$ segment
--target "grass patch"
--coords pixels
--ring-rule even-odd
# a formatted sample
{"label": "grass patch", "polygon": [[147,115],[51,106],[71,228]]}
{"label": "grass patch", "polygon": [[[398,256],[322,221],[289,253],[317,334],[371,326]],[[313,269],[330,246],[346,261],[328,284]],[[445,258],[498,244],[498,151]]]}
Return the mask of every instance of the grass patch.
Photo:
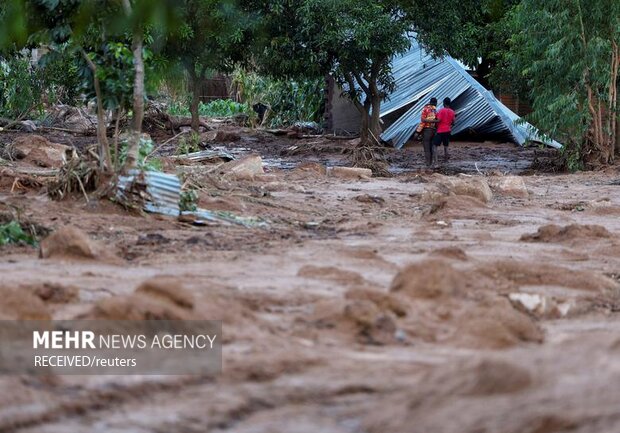
{"label": "grass patch", "polygon": [[35,236],[26,232],[17,221],[14,220],[7,223],[0,225],[0,246],[4,245],[13,244],[24,244],[33,246],[37,246],[38,242]]}

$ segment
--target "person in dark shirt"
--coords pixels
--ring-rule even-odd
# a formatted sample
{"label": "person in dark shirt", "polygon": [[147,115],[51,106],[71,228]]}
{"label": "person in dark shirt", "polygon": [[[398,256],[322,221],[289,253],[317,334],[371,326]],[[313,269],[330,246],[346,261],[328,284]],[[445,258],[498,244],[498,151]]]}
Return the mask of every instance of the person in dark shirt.
{"label": "person in dark shirt", "polygon": [[[449,157],[448,148],[450,141],[452,127],[454,123],[456,115],[454,111],[451,107],[451,99],[446,97],[443,101],[443,108],[438,111],[437,116],[437,132],[433,139],[433,146],[438,148],[442,143],[444,147],[444,156],[446,162]],[[434,151],[435,157],[438,149]]]}
{"label": "person in dark shirt", "polygon": [[427,166],[431,166],[433,162],[433,157],[434,149],[432,144],[432,140],[435,134],[436,126],[437,126],[436,111],[437,99],[433,97],[430,100],[428,104],[424,106],[421,115],[421,121],[417,131],[422,135],[422,139],[426,163]]}

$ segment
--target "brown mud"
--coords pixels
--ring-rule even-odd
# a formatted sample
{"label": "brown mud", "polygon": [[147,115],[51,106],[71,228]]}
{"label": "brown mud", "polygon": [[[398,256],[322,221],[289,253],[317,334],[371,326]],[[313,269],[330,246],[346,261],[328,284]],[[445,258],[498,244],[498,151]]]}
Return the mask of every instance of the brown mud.
{"label": "brown mud", "polygon": [[[446,432],[471,433],[620,432],[620,235],[618,170],[572,174],[526,174],[540,154],[552,156],[551,152],[490,143],[454,143],[451,159],[435,174],[424,170],[419,146],[387,153],[396,174],[393,178],[343,179],[329,176],[323,166],[345,164],[340,142],[315,139],[293,140],[241,129],[223,145],[240,155],[258,153],[264,158],[266,175],[250,180],[206,176],[207,165],[190,166],[203,207],[259,218],[264,224],[247,225],[211,223],[200,227],[168,217],[130,213],[109,202],[77,197],[54,203],[38,187],[12,189],[13,179],[0,181],[0,209],[54,234],[39,249],[25,246],[0,246],[0,318],[220,319],[224,327],[224,371],[216,377],[114,376],[0,377],[0,432],[33,433],[285,432],[360,433]],[[51,134],[46,139],[81,149],[83,139]],[[502,182],[505,173],[522,177],[524,191],[520,181]]]}

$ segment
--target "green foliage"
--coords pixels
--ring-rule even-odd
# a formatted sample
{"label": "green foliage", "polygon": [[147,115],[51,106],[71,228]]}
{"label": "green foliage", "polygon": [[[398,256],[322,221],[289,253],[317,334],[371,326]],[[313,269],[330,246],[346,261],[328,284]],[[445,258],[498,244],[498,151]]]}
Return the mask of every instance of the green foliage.
{"label": "green foliage", "polygon": [[35,237],[25,232],[21,226],[17,221],[14,220],[10,222],[2,225],[0,225],[0,245],[15,244],[25,244],[33,246],[37,246],[37,241]]}
{"label": "green foliage", "polygon": [[613,153],[614,130],[609,127],[615,114],[614,101],[610,99],[610,87],[618,87],[613,78],[611,65],[612,45],[620,43],[620,2],[613,0],[550,0],[543,2],[532,0],[524,0],[502,21],[510,35],[509,43],[510,49],[503,55],[500,72],[502,80],[510,82],[523,82],[533,102],[533,113],[526,118],[545,133],[566,145],[564,150],[567,166],[571,169],[578,169],[596,159],[598,163],[606,164]]}
{"label": "green foliage", "polygon": [[[348,92],[352,99],[359,99],[362,92],[366,99],[371,99],[374,93],[371,87],[376,83],[381,89],[381,96],[384,97],[394,84],[390,66],[392,56],[405,51],[409,48],[410,42],[406,32],[412,28],[411,16],[403,12],[398,2],[389,0],[343,0],[339,1],[329,0],[305,0],[300,9],[301,31],[311,52],[308,61],[321,63]],[[355,81],[356,87],[350,86]]]}
{"label": "green foliage", "polygon": [[407,13],[396,0],[277,0],[268,3],[247,0],[264,13],[267,18],[259,38],[265,46],[257,55],[257,62],[263,72],[279,78],[302,77],[321,79],[329,72],[354,103],[362,115],[362,142],[366,143],[371,131],[376,137],[380,132],[380,104],[394,86],[391,64],[391,57],[408,49],[410,42],[407,32],[413,29],[413,14]]}
{"label": "green foliage", "polygon": [[29,58],[26,56],[18,53],[5,59],[0,58],[0,116],[13,119],[24,116],[34,110],[41,113],[42,107],[43,83],[41,77],[41,71],[31,65]]}
{"label": "green foliage", "polygon": [[38,65],[31,63],[30,57],[22,53],[13,53],[4,58],[0,58],[0,116],[13,119],[25,116],[33,112],[41,114],[46,104],[63,103],[77,106],[80,98],[80,80],[78,74],[78,65],[74,58],[62,52],[52,52],[43,56]]}
{"label": "green foliage", "polygon": [[[209,117],[232,117],[239,114],[247,114],[251,108],[244,104],[238,103],[227,98],[226,100],[217,100],[207,103],[200,102],[198,110],[200,116]],[[168,106],[168,112],[173,115],[182,116],[190,116],[189,104],[175,101]]]}
{"label": "green foliage", "polygon": [[[152,156],[155,149],[154,143],[149,137],[149,139],[142,137],[140,140],[139,150],[137,162],[137,167],[142,170],[155,171],[162,171],[163,165],[161,160]],[[129,145],[127,139],[120,141],[120,146],[119,165],[121,166],[126,162]]]}
{"label": "green foliage", "polygon": [[201,150],[200,145],[200,135],[192,131],[190,137],[186,138],[185,136],[181,138],[177,147],[177,154],[182,155],[197,152]]}
{"label": "green foliage", "polygon": [[200,102],[199,109],[199,113],[201,116],[212,117],[232,117],[239,114],[247,113],[248,109],[246,105],[227,99],[229,100],[215,100],[206,104]]}
{"label": "green foliage", "polygon": [[262,103],[270,107],[270,111],[264,125],[274,127],[289,126],[298,121],[310,121],[320,123],[323,111],[325,81],[322,79],[278,80],[239,69],[234,73],[233,83],[237,88],[238,96],[243,100],[248,108],[257,103]]}
{"label": "green foliage", "polygon": [[62,45],[44,55],[39,62],[40,74],[47,102],[52,104],[59,103],[76,106],[81,102],[81,91],[82,89],[79,71],[80,63],[66,45]]}
{"label": "green foliage", "polygon": [[186,190],[181,193],[179,205],[181,212],[186,211],[193,212],[198,209],[197,202],[198,204],[198,196],[196,191],[192,189]]}
{"label": "green foliage", "polygon": [[505,38],[504,27],[498,24],[506,14],[520,0],[446,0],[439,2],[434,2],[427,5],[413,4],[409,12],[416,15],[415,28],[419,41],[434,53],[441,54],[447,51],[451,56],[459,59],[474,69],[478,67],[480,58],[485,63],[490,61],[494,63],[496,53],[505,49]]}

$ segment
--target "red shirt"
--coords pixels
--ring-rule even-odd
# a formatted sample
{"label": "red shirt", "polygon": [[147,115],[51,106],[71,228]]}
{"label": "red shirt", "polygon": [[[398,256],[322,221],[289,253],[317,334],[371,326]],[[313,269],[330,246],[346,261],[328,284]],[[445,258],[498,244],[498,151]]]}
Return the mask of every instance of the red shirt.
{"label": "red shirt", "polygon": [[445,108],[440,109],[436,116],[439,121],[437,128],[437,133],[442,133],[451,132],[452,125],[454,122],[455,117],[455,113],[452,109],[444,107]]}

